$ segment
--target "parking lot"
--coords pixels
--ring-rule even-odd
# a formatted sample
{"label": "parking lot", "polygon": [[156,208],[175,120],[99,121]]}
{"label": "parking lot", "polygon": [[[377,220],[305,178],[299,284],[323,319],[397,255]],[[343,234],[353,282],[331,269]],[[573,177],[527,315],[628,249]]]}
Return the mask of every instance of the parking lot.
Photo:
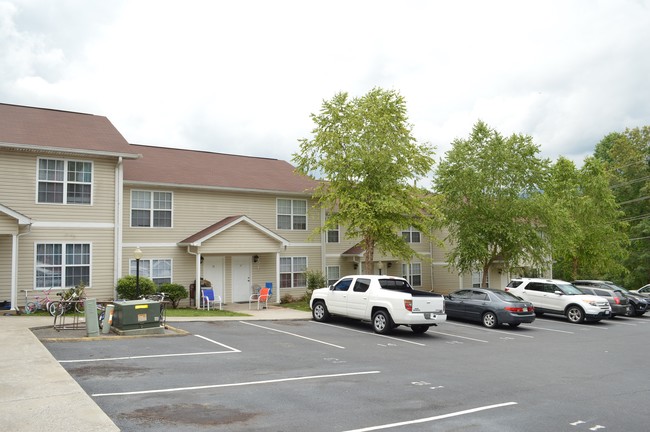
{"label": "parking lot", "polygon": [[646,406],[650,400],[650,384],[643,371],[649,352],[650,317],[621,318],[576,326],[561,318],[544,317],[518,328],[486,329],[476,324],[450,321],[420,336],[401,326],[390,336],[375,335],[368,324],[344,320],[323,324],[310,321],[227,321],[171,323],[189,334],[183,336],[45,343],[47,348],[122,431],[182,431],[186,430],[271,431],[372,431],[377,430],[426,431],[641,431],[648,430]]}

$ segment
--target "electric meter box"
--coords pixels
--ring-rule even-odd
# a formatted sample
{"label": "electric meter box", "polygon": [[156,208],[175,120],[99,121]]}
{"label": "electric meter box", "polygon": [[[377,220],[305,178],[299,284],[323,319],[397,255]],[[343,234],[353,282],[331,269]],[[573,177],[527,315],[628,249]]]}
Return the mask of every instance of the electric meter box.
{"label": "electric meter box", "polygon": [[161,325],[160,320],[160,302],[145,300],[132,300],[128,301],[118,301],[114,302],[114,309],[112,326],[120,330],[129,330],[158,327]]}

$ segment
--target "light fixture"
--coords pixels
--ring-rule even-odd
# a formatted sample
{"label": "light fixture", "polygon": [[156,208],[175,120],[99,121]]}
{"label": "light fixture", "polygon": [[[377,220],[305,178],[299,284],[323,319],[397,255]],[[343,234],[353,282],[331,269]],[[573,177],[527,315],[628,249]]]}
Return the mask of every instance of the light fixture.
{"label": "light fixture", "polygon": [[387,265],[388,268],[391,268],[392,266],[392,262],[388,262]]}
{"label": "light fixture", "polygon": [[257,254],[253,256],[253,262],[257,263],[258,262],[260,257],[259,258],[259,254],[258,256]]}

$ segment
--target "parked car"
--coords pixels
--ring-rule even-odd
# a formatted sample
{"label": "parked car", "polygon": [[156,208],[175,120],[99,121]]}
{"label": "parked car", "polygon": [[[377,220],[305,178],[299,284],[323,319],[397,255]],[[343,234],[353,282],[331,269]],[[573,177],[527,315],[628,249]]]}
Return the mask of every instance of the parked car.
{"label": "parked car", "polygon": [[414,290],[406,279],[391,276],[371,275],[351,275],[342,278],[334,284],[326,288],[315,289],[312,293],[310,304],[314,320],[318,322],[328,321],[331,315],[335,315],[358,319],[371,322],[375,332],[382,334],[388,333],[395,327],[401,325],[408,325],[414,333],[424,333],[432,326],[446,321],[443,295],[434,293]]}
{"label": "parked car", "polygon": [[611,308],[608,301],[600,297],[584,294],[572,284],[565,281],[549,279],[531,278],[518,278],[510,281],[504,290],[534,304],[535,313],[539,316],[545,313],[565,315],[572,323],[581,323],[585,321],[597,321],[609,317],[611,313]]}
{"label": "parked car", "polygon": [[617,315],[628,315],[632,307],[630,304],[629,297],[622,291],[617,289],[613,289],[594,287],[575,285],[579,290],[585,294],[589,294],[605,298],[610,304],[612,311],[610,318],[613,318]]}
{"label": "parked car", "polygon": [[640,295],[644,297],[645,298],[650,298],[650,284],[648,284],[636,290],[630,290],[631,293],[635,293]]}
{"label": "parked car", "polygon": [[617,285],[610,281],[598,280],[576,280],[571,283],[578,284],[578,285],[613,289],[618,289],[625,293],[628,297],[633,308],[633,309],[628,312],[627,316],[641,316],[648,310],[648,303],[642,295],[633,293],[622,287]]}
{"label": "parked car", "polygon": [[532,323],[535,319],[533,304],[525,301],[505,291],[482,288],[471,288],[455,291],[445,296],[445,308],[448,318],[464,319],[481,322],[486,328],[493,328],[502,324],[507,324],[511,327],[516,327],[523,323]]}

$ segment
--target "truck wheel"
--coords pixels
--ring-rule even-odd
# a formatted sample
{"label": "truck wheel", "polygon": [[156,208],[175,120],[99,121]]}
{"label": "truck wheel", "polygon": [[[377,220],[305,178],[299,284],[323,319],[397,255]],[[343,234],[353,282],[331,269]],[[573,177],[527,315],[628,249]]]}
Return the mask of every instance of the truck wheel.
{"label": "truck wheel", "polygon": [[318,322],[325,322],[329,320],[331,315],[330,315],[324,302],[320,301],[314,303],[312,311],[312,315],[314,320]]}
{"label": "truck wheel", "polygon": [[379,334],[387,334],[393,329],[394,325],[391,318],[389,313],[384,310],[378,310],[373,314],[372,321],[374,331]]}
{"label": "truck wheel", "polygon": [[566,313],[566,317],[573,323],[582,323],[584,320],[584,312],[580,307],[576,306],[571,306],[567,309]]}
{"label": "truck wheel", "polygon": [[422,334],[426,332],[428,330],[430,326],[428,325],[412,325],[411,328],[412,332],[416,334]]}

